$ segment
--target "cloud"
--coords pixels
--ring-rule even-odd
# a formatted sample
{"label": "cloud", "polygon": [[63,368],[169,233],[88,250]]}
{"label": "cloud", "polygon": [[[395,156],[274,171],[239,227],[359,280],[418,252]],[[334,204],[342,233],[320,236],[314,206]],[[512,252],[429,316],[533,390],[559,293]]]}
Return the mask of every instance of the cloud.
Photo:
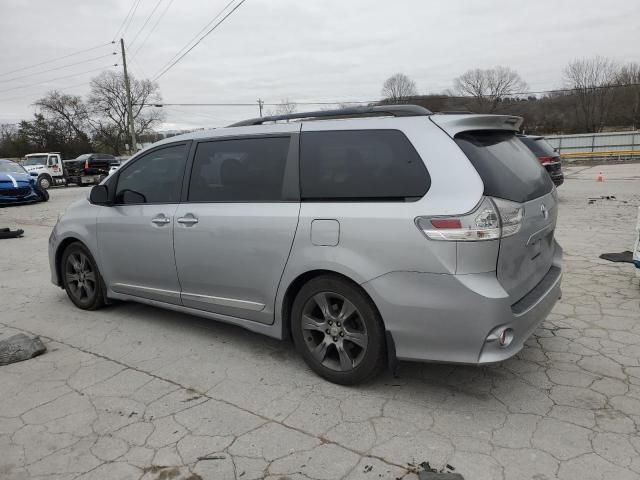
{"label": "cloud", "polygon": [[[378,98],[383,80],[395,72],[404,72],[415,80],[420,92],[439,92],[450,87],[454,78],[470,68],[503,65],[516,69],[535,91],[560,86],[562,68],[573,58],[603,55],[622,61],[636,60],[640,34],[636,24],[637,4],[636,0],[586,1],[505,1],[385,0],[248,0],[224,24],[160,79],[162,96],[166,102],[255,102],[259,97],[271,103],[287,97],[292,100],[365,100]],[[0,4],[0,28],[2,44],[0,51],[0,73],[111,40],[132,4],[132,0],[104,0],[100,2],[78,2],[74,0],[3,0]],[[187,2],[174,1],[157,29],[130,63],[134,76],[152,76],[225,5],[228,0],[191,0]],[[256,107],[208,107],[167,109],[167,126],[220,126],[258,114]],[[90,80],[91,75],[86,75],[0,94],[0,122],[13,122],[33,115],[32,103],[50,88],[63,88]],[[155,5],[157,0],[142,0],[124,39],[130,43]],[[0,83],[0,90],[41,81],[64,74],[89,70],[80,66],[14,82]],[[66,90],[70,93],[87,94],[87,85]],[[135,53],[146,34],[144,30],[130,50]],[[159,14],[170,0],[164,0],[155,14]]]}

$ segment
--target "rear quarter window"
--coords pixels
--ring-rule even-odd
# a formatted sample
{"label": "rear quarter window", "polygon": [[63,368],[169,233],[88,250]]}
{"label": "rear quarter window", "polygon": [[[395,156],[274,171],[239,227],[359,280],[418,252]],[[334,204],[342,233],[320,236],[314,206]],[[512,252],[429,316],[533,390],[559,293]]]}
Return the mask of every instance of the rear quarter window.
{"label": "rear quarter window", "polygon": [[551,192],[553,188],[553,183],[547,173],[530,150],[512,132],[497,130],[493,131],[480,131],[464,132],[456,135],[455,140],[474,166],[483,181],[485,195],[523,203]]}
{"label": "rear quarter window", "polygon": [[401,201],[414,200],[425,195],[430,186],[430,177],[422,160],[406,136],[398,130],[343,130],[339,131],[302,132],[300,151],[301,155],[300,168],[301,196],[303,200],[352,201]]}

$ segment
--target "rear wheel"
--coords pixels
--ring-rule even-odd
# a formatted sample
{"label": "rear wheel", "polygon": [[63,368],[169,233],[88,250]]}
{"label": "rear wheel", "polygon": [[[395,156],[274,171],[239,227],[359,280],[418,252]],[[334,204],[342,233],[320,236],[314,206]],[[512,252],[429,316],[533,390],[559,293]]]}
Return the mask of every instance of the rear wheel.
{"label": "rear wheel", "polygon": [[67,247],[63,254],[61,262],[61,269],[64,287],[71,301],[79,308],[87,310],[94,310],[103,307],[105,303],[104,300],[102,280],[95,262],[87,248],[83,245],[79,243],[73,243]]}
{"label": "rear wheel", "polygon": [[332,382],[348,385],[364,382],[379,373],[384,366],[386,355],[384,329],[380,316],[372,302],[356,285],[341,277],[328,275],[314,278],[302,287],[294,302],[292,310],[292,332],[294,343],[306,362],[316,373]]}

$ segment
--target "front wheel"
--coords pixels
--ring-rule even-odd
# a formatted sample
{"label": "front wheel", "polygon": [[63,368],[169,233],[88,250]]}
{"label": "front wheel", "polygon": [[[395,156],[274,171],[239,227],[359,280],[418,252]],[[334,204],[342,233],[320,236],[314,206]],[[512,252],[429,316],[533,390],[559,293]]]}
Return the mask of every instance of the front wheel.
{"label": "front wheel", "polygon": [[386,357],[385,335],[382,320],[374,304],[358,286],[339,276],[328,275],[314,278],[302,287],[294,302],[292,310],[292,334],[295,346],[311,369],[324,378],[335,383],[350,385],[363,382],[377,375],[384,366]]}
{"label": "front wheel", "polygon": [[46,190],[51,187],[52,183],[52,178],[47,175],[42,175],[38,178],[37,183],[38,185],[41,189]]}
{"label": "front wheel", "polygon": [[40,189],[38,193],[40,194],[41,200],[42,202],[46,202],[49,200],[50,196],[47,189]]}
{"label": "front wheel", "polygon": [[71,301],[79,308],[86,310],[95,310],[104,306],[103,284],[96,264],[92,256],[86,247],[80,243],[73,243],[67,247],[63,254],[61,261],[61,270],[64,287]]}

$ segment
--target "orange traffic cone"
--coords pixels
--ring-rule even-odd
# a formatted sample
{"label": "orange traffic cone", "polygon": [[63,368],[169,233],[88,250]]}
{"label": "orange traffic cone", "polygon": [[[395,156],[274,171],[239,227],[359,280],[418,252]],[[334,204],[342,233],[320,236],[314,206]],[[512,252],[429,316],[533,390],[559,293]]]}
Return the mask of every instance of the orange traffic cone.
{"label": "orange traffic cone", "polygon": [[601,183],[605,180],[604,179],[602,173],[603,172],[600,172],[596,179],[596,182]]}

